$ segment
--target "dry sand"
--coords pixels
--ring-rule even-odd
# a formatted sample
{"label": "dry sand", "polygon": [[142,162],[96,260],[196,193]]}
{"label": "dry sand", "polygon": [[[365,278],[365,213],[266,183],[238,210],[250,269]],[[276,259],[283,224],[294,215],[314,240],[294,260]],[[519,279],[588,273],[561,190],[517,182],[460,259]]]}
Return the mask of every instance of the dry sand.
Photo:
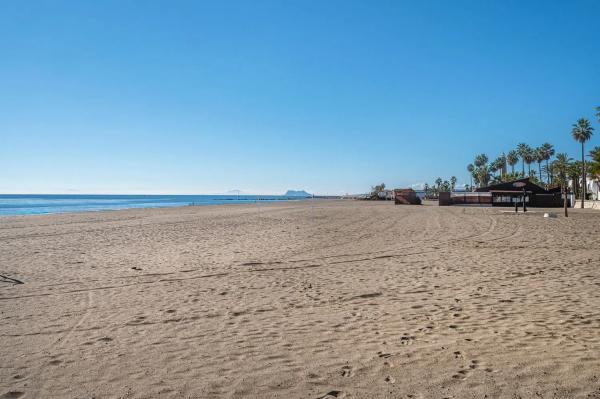
{"label": "dry sand", "polygon": [[572,210],[570,218],[543,219],[541,212],[515,216],[496,208],[394,206],[390,202],[321,201],[264,205],[200,207],[0,218],[0,274],[24,281],[24,285],[0,281],[1,352],[0,398],[316,398],[327,397],[364,398],[600,398],[600,251],[598,247],[600,212]]}

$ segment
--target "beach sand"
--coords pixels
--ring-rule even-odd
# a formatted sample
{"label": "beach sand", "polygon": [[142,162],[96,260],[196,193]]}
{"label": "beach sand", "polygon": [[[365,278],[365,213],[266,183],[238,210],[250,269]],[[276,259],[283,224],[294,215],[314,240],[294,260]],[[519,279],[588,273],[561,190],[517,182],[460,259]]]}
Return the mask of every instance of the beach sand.
{"label": "beach sand", "polygon": [[600,211],[572,209],[569,218],[543,219],[541,210],[515,216],[500,208],[395,206],[390,202],[336,201],[309,201],[271,204],[192,207],[0,218],[0,273],[25,284],[0,279],[0,398],[415,398],[600,398],[600,250],[598,246]]}

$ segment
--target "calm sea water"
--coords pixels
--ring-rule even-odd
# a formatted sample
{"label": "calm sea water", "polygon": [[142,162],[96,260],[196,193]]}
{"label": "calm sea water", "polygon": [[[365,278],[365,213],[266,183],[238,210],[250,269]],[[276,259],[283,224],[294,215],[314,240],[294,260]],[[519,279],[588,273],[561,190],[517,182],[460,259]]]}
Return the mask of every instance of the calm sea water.
{"label": "calm sea water", "polygon": [[11,195],[0,195],[0,216],[40,214],[95,211],[141,208],[173,207],[191,205],[208,205],[231,204],[297,200],[302,198],[275,196],[235,195],[231,196],[225,195]]}

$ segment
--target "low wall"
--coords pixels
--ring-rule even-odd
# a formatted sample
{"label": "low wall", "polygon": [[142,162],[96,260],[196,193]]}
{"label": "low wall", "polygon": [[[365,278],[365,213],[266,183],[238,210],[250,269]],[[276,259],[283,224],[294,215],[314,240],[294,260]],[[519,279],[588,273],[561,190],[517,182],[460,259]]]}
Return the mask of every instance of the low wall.
{"label": "low wall", "polygon": [[462,205],[492,205],[492,197],[490,193],[482,192],[439,192],[439,206]]}
{"label": "low wall", "polygon": [[[600,210],[600,200],[596,201],[586,200],[584,203],[584,207],[587,209],[593,209]],[[580,208],[581,204],[581,200],[576,200],[576,201],[573,207],[576,208]]]}

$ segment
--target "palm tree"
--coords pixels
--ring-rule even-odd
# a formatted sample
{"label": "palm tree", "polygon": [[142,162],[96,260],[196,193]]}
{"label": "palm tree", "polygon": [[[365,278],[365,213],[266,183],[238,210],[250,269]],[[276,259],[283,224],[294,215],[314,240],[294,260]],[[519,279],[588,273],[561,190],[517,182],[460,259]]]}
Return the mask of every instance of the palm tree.
{"label": "palm tree", "polygon": [[591,151],[590,149],[589,155],[592,159],[595,162],[599,162],[600,164],[600,146],[595,146]]}
{"label": "palm tree", "polygon": [[567,169],[567,176],[572,182],[573,186],[573,190],[575,197],[579,196],[581,191],[580,188],[580,181],[582,169],[581,162],[579,161],[575,161],[570,163]]}
{"label": "palm tree", "polygon": [[443,181],[442,180],[439,176],[435,181],[436,193],[439,194],[441,187]]}
{"label": "palm tree", "polygon": [[527,165],[528,167],[528,176],[531,176],[531,165],[535,160],[535,149],[532,148],[528,146],[526,150],[526,151],[522,157]]}
{"label": "palm tree", "polygon": [[488,185],[490,178],[490,173],[487,165],[484,165],[476,169],[475,173],[480,186],[481,187],[485,187]]}
{"label": "palm tree", "polygon": [[513,150],[509,151],[506,157],[507,162],[511,167],[511,173],[514,174],[514,166],[518,163],[519,157],[518,153],[516,150]]}
{"label": "palm tree", "polygon": [[[547,182],[548,185],[550,185],[550,173],[549,162],[548,162],[555,153],[555,151],[551,143],[543,143],[541,147],[543,154],[543,158],[546,162]],[[540,177],[541,179],[541,175],[540,173]]]}
{"label": "palm tree", "polygon": [[590,173],[596,180],[597,193],[596,194],[596,199],[600,199],[599,198],[600,191],[598,185],[600,178],[600,146],[597,146],[590,150],[589,155],[592,159],[592,161],[589,169]]}
{"label": "palm tree", "polygon": [[494,160],[490,166],[490,170],[494,173],[498,171],[500,172],[500,180],[501,182],[505,174],[506,164],[506,158],[503,154]]}
{"label": "palm tree", "polygon": [[584,208],[584,203],[586,195],[586,179],[585,160],[584,143],[589,140],[593,134],[593,129],[590,124],[588,120],[584,118],[580,118],[572,127],[572,137],[577,141],[581,143],[582,153],[582,193],[581,208]]}
{"label": "palm tree", "polygon": [[488,160],[488,156],[483,153],[476,156],[474,162],[475,166],[479,168],[487,164]]}
{"label": "palm tree", "polygon": [[491,163],[489,167],[489,171],[493,174],[495,174],[499,169],[497,159],[492,162]]}
{"label": "palm tree", "polygon": [[475,168],[473,164],[468,164],[467,166],[467,170],[469,173],[471,180],[470,186],[472,192],[473,186],[473,175]]}
{"label": "palm tree", "polygon": [[451,186],[451,190],[454,191],[455,189],[456,184],[457,180],[458,179],[454,176],[452,176],[450,180]]}
{"label": "palm tree", "polygon": [[599,106],[597,107],[596,108],[596,112],[597,110],[596,117],[597,117],[599,122],[600,122],[600,106]]}
{"label": "palm tree", "polygon": [[542,173],[545,174],[546,174],[548,182],[546,183],[547,188],[553,185],[553,164],[551,163],[542,166]]}
{"label": "palm tree", "polygon": [[517,146],[517,152],[522,161],[522,172],[523,178],[525,175],[525,165],[527,158],[531,152],[531,148],[525,143],[519,143]]}
{"label": "palm tree", "polygon": [[557,173],[557,179],[561,187],[561,190],[563,194],[563,201],[564,211],[565,217],[568,217],[567,198],[568,191],[567,180],[567,172],[569,168],[571,160],[566,153],[561,153],[557,155],[557,159],[553,163],[553,168]]}
{"label": "palm tree", "polygon": [[489,158],[483,153],[476,156],[474,161],[475,169],[473,173],[476,181],[478,182],[479,187],[485,187],[489,182],[490,175],[487,163],[488,163]]}
{"label": "palm tree", "polygon": [[534,159],[538,164],[539,181],[541,182],[542,181],[542,177],[541,164],[544,159],[545,155],[544,150],[541,145],[540,147],[537,147],[534,151]]}

